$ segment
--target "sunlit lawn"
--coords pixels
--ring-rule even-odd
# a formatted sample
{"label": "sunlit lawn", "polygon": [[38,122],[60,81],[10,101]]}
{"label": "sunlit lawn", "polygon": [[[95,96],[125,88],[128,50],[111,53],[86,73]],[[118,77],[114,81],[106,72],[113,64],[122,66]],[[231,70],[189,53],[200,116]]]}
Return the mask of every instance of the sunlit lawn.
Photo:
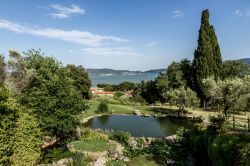
{"label": "sunlit lawn", "polygon": [[107,142],[103,140],[88,140],[84,141],[75,141],[69,144],[72,144],[77,151],[85,151],[94,152],[101,151],[105,151],[111,148],[114,145],[112,145]]}

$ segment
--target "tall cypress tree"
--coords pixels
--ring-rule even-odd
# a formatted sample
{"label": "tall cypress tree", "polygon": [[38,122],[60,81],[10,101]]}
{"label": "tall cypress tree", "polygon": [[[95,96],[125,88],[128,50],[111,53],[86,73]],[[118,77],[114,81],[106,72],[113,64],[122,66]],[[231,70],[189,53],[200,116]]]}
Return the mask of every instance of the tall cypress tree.
{"label": "tall cypress tree", "polygon": [[194,83],[195,89],[202,102],[204,102],[204,96],[201,88],[202,84],[202,79],[212,76],[217,80],[220,75],[221,68],[222,66],[222,62],[219,44],[218,43],[214,28],[213,27],[209,22],[209,12],[207,9],[202,12],[200,31],[199,29],[198,45],[197,48],[194,53],[193,69],[194,79]]}

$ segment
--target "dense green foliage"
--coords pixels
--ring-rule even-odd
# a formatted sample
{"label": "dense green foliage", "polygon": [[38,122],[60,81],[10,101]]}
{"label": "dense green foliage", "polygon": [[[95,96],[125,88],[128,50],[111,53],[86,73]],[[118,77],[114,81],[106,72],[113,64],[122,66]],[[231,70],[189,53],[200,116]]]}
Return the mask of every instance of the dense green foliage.
{"label": "dense green foliage", "polygon": [[14,98],[10,94],[6,88],[1,85],[0,88],[0,147],[0,165],[35,165],[40,155],[40,133],[38,125],[36,119],[26,111],[20,107]]}
{"label": "dense green foliage", "polygon": [[196,93],[189,88],[185,89],[184,87],[181,87],[177,89],[170,90],[164,93],[163,95],[168,102],[172,105],[176,105],[177,106],[182,110],[185,108],[183,107],[190,107],[197,108],[199,106],[199,102],[200,102],[198,97],[197,97]]}
{"label": "dense green foliage", "polygon": [[61,148],[52,148],[50,149],[45,150],[47,151],[42,151],[39,161],[40,164],[46,164],[51,163],[55,161],[57,161],[61,159],[72,157],[73,153],[65,149]]}
{"label": "dense green foliage", "polygon": [[147,103],[151,104],[158,100],[160,100],[161,97],[156,85],[155,81],[146,81],[148,82],[142,81],[141,83],[137,84],[137,85],[134,90],[133,95],[135,101],[142,102],[145,100]]}
{"label": "dense green foliage", "polygon": [[246,77],[242,78],[230,78],[222,81],[218,80],[216,84],[215,80],[212,78],[208,78],[204,80],[203,81],[202,89],[206,100],[206,107],[215,110],[222,112],[226,116],[231,112],[238,113],[236,112],[243,111],[249,111],[250,97],[250,79],[249,77]]}
{"label": "dense green foliage", "polygon": [[40,135],[40,130],[37,121],[33,116],[28,113],[23,112],[19,112],[19,117],[16,123],[16,126],[14,130],[14,139],[15,139],[12,149],[13,147],[13,155],[11,156],[12,164],[13,165],[17,166],[26,165],[35,165],[37,162],[40,156],[40,146],[41,142]]}
{"label": "dense green foliage", "polygon": [[97,84],[97,87],[102,88],[104,88],[105,91],[119,91],[124,92],[132,90],[135,88],[136,84],[132,82],[124,81],[126,82],[122,82],[119,84],[118,85],[114,84],[110,85],[112,84]]}
{"label": "dense green foliage", "polygon": [[237,61],[229,60],[230,61],[225,61],[224,60],[221,74],[221,78],[223,79],[235,77],[244,77],[245,75],[249,75],[250,73],[250,65],[245,63],[241,61]]}
{"label": "dense green foliage", "polygon": [[[1,76],[0,91],[0,159],[0,165],[36,165],[40,156],[43,136],[48,136],[55,137],[56,140],[63,141],[74,136],[76,126],[78,125],[78,115],[87,108],[87,107],[81,95],[83,91],[76,86],[76,80],[72,79],[68,68],[63,67],[60,63],[53,58],[49,57],[45,57],[43,53],[39,50],[30,50],[22,55],[15,51],[10,51],[9,54],[10,57],[7,63],[4,62],[4,58],[0,56],[0,72]],[[85,81],[82,85],[87,87],[84,92],[88,92],[90,84]],[[47,155],[47,152],[43,152],[42,156]],[[84,78],[88,79],[87,74]]]}
{"label": "dense green foliage", "polygon": [[193,67],[194,79],[194,83],[195,89],[200,98],[203,100],[203,93],[201,88],[202,84],[202,80],[210,76],[214,76],[215,80],[216,80],[220,77],[221,73],[222,66],[222,62],[219,45],[217,39],[214,28],[213,27],[209,22],[209,11],[205,9],[202,13],[200,31],[199,29],[198,45],[197,49],[195,51],[194,56]]}
{"label": "dense green foliage", "polygon": [[168,160],[169,159],[173,159],[174,161],[175,162],[171,164],[178,165],[183,165],[183,166],[187,164],[187,150],[181,144],[181,142],[178,142],[178,146],[175,145],[175,144],[165,141],[153,141],[150,145],[149,147],[141,148],[134,148],[129,146],[125,147],[124,151],[124,155],[130,158],[133,158],[142,155],[149,154],[153,155],[153,159],[158,163],[161,165],[169,165]]}
{"label": "dense green foliage", "polygon": [[131,135],[129,133],[121,131],[115,131],[117,132],[112,132],[109,136],[109,138],[117,141],[125,145],[128,145],[128,142]]}
{"label": "dense green foliage", "polygon": [[69,69],[69,77],[74,80],[73,83],[74,84],[78,92],[79,91],[84,99],[90,99],[90,93],[91,81],[88,76],[88,74],[82,66],[68,65],[67,64],[67,69]]}
{"label": "dense green foliage", "polygon": [[39,125],[44,135],[55,136],[59,139],[64,139],[68,138],[72,136],[75,130],[77,123],[77,115],[84,111],[86,107],[84,102],[80,94],[73,85],[73,81],[69,78],[67,74],[67,70],[58,62],[54,59],[50,57],[43,57],[39,51],[31,50],[26,53],[24,60],[27,70],[31,70],[35,73],[33,78],[30,82],[27,88],[22,92],[21,97],[21,103],[32,109],[35,116],[39,121]]}
{"label": "dense green foliage", "polygon": [[216,166],[227,165],[248,165],[250,161],[250,151],[246,152],[244,147],[249,147],[250,137],[246,134],[241,134],[237,133],[233,134],[227,133],[222,130],[218,130],[211,126],[206,129],[193,128],[185,139],[187,142],[188,146],[191,150],[197,160],[197,165],[212,165]]}
{"label": "dense green foliage", "polygon": [[10,157],[13,155],[14,136],[14,134],[15,124],[18,118],[18,107],[15,101],[11,98],[7,89],[1,85],[0,86],[0,165],[10,165],[11,163]]}
{"label": "dense green foliage", "polygon": [[105,101],[101,101],[98,107],[98,108],[97,112],[100,113],[108,113],[109,111],[109,109],[107,103]]}

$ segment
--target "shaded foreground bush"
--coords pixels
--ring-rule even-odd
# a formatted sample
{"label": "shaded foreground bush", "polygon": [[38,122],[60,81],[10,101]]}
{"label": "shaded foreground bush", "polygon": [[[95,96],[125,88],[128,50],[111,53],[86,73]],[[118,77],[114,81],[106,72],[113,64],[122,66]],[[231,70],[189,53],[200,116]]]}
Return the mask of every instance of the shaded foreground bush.
{"label": "shaded foreground bush", "polygon": [[213,126],[209,126],[205,129],[194,128],[189,134],[187,138],[187,145],[191,150],[198,162],[198,165],[201,164],[218,166],[225,165],[250,165],[250,135],[248,134],[237,133],[227,132],[220,130]]}

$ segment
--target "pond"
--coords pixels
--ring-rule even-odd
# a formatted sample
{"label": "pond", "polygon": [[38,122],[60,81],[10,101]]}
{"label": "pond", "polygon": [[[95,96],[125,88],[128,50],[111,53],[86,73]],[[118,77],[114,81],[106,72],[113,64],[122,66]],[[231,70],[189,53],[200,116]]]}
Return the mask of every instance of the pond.
{"label": "pond", "polygon": [[168,117],[155,118],[155,117],[130,116],[126,115],[104,115],[102,116],[97,116],[91,119],[85,124],[86,126],[91,128],[110,129],[116,131],[123,131],[131,133],[132,136],[139,137],[164,137],[169,136],[175,134],[178,129],[178,128],[182,127],[189,128],[193,126],[193,122],[190,121],[186,119],[180,119]]}

